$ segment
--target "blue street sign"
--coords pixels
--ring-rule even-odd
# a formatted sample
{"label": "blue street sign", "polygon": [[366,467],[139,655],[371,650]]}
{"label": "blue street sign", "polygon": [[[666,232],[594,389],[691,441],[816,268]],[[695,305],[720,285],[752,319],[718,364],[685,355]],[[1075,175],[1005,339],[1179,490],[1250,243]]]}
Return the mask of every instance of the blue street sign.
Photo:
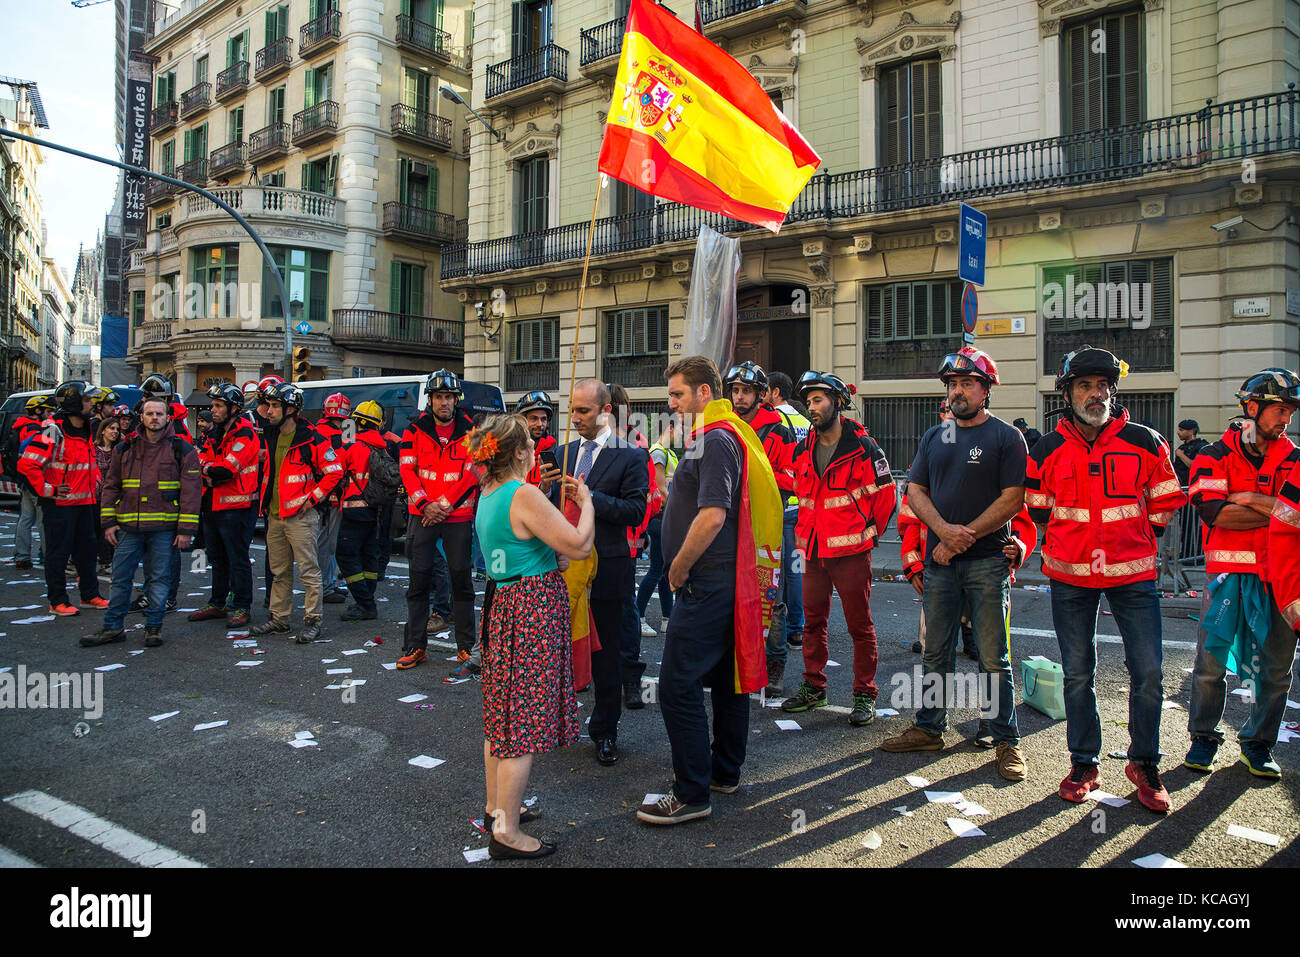
{"label": "blue street sign", "polygon": [[305,335],[311,333],[311,326],[307,321],[303,320],[296,324],[295,331],[300,334]]}
{"label": "blue street sign", "polygon": [[964,287],[961,300],[961,308],[964,331],[964,341],[968,343],[974,343],[974,332],[978,316],[977,291],[973,284],[967,282]]}
{"label": "blue street sign", "polygon": [[987,216],[975,209],[963,203],[960,207],[959,234],[958,279],[980,286],[985,284],[985,264],[987,225]]}

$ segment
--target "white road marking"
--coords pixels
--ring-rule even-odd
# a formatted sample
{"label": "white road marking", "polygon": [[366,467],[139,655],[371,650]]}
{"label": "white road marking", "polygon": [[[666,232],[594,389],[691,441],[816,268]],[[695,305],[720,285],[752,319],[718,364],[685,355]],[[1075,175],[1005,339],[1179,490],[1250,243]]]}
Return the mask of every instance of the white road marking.
{"label": "white road marking", "polygon": [[38,790],[29,790],[4,798],[4,802],[84,839],[141,867],[202,868],[202,864],[95,815],[86,809],[64,801]]}
{"label": "white road marking", "polygon": [[[1055,630],[1042,629],[1022,628],[1012,627],[1010,633],[1033,637],[1041,637],[1056,638]],[[1167,648],[1196,651],[1196,642],[1181,641],[1170,639],[1163,639],[1161,644]],[[1096,634],[1096,641],[1100,644],[1122,644],[1122,639],[1119,635],[1103,634]]]}
{"label": "white road marking", "polygon": [[40,866],[24,857],[0,845],[0,868],[35,868]]}

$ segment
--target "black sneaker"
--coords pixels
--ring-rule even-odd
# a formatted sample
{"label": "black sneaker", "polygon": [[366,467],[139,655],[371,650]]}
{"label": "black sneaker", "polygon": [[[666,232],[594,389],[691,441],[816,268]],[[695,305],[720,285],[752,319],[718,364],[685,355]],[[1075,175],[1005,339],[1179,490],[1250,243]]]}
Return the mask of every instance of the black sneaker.
{"label": "black sneaker", "polygon": [[144,643],[145,647],[156,647],[160,646],[164,643],[161,637],[161,626],[150,626],[146,627]]}
{"label": "black sneaker", "polygon": [[340,616],[340,621],[356,621],[377,619],[377,609],[373,608],[367,609],[354,604],[348,607]]}
{"label": "black sneaker", "polygon": [[671,791],[654,803],[642,805],[637,812],[637,819],[649,824],[666,825],[677,824],[709,816],[711,812],[711,804],[688,805],[679,801]]}
{"label": "black sneaker", "polygon": [[166,601],[165,609],[165,613],[170,613],[175,612],[178,606],[178,599],[170,599]]}
{"label": "black sneaker", "polygon": [[80,647],[92,647],[106,644],[125,641],[125,632],[121,629],[115,629],[105,628],[93,636],[84,636],[79,641]]}
{"label": "black sneaker", "polygon": [[866,694],[855,694],[853,708],[848,718],[849,723],[854,726],[865,726],[870,724],[874,721],[876,716],[875,710],[876,698]]}
{"label": "black sneaker", "polygon": [[825,690],[817,690],[804,681],[794,696],[785,700],[781,705],[781,710],[788,713],[799,713],[826,706],[828,702]]}
{"label": "black sneaker", "polygon": [[334,604],[345,603],[348,596],[344,593],[336,590],[332,590],[325,593],[323,601],[328,604]]}
{"label": "black sneaker", "polygon": [[923,649],[920,640],[915,640],[910,647],[910,651],[913,653],[921,653]]}
{"label": "black sneaker", "polygon": [[139,592],[133,600],[129,608],[129,612],[141,612],[146,610],[149,606],[149,602],[147,597],[143,592]]}

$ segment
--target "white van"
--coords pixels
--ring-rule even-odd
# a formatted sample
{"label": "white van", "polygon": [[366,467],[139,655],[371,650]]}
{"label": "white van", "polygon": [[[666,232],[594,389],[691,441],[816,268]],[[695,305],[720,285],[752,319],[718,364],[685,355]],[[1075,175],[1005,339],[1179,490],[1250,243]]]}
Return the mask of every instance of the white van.
{"label": "white van", "polygon": [[[340,391],[348,397],[354,410],[364,401],[377,401],[384,410],[384,428],[400,436],[411,420],[418,416],[427,405],[427,396],[423,393],[427,375],[406,375],[400,376],[339,379],[301,382],[297,383],[304,393],[304,418],[314,422],[318,420],[325,398]],[[459,406],[472,416],[481,413],[497,413],[506,411],[504,396],[500,387],[462,380],[464,397]]]}

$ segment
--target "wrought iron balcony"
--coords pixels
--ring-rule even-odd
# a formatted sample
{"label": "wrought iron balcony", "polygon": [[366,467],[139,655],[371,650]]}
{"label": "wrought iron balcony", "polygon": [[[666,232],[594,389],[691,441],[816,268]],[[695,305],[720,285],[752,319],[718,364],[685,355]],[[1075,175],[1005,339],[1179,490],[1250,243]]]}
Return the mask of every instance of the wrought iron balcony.
{"label": "wrought iron balcony", "polygon": [[254,75],[257,80],[262,81],[288,69],[292,59],[292,39],[288,37],[283,37],[277,40],[273,41],[257,52],[255,56]]}
{"label": "wrought iron balcony", "polygon": [[208,180],[208,157],[199,157],[178,167],[175,177],[193,185],[202,185]]}
{"label": "wrought iron balcony", "polygon": [[581,32],[580,68],[584,75],[597,73],[612,72],[616,69],[626,27],[626,15]]}
{"label": "wrought iron balcony", "polygon": [[384,203],[383,229],[385,234],[439,244],[453,243],[455,232],[455,220],[452,214],[430,210],[398,202]]}
{"label": "wrought iron balcony", "polygon": [[553,44],[549,44],[534,51],[488,67],[486,95],[487,100],[497,100],[500,105],[507,105],[537,97],[546,92],[561,92],[567,80],[567,61],[568,51]]}
{"label": "wrought iron balcony", "polygon": [[806,11],[806,0],[699,0],[700,19],[705,33],[710,36],[746,33],[762,29],[783,20],[802,20]]}
{"label": "wrought iron balcony", "polygon": [[335,10],[321,15],[303,25],[300,31],[300,56],[306,57],[330,48],[336,44],[340,36],[341,13]]}
{"label": "wrought iron balcony", "polygon": [[209,159],[209,173],[214,178],[241,169],[247,165],[245,144],[240,140],[226,145],[211,152]]}
{"label": "wrought iron balcony", "polygon": [[337,308],[333,313],[331,337],[336,344],[372,349],[386,346],[403,353],[442,356],[458,358],[464,354],[464,324],[462,320],[437,318],[361,309],[342,310]]}
{"label": "wrought iron balcony", "polygon": [[289,125],[284,122],[267,126],[251,134],[249,138],[247,154],[249,160],[254,161],[267,157],[288,152],[290,146]]}
{"label": "wrought iron balcony", "polygon": [[177,124],[179,115],[179,105],[175,100],[166,103],[154,105],[151,112],[150,133],[158,133],[171,128]]}
{"label": "wrought iron balcony", "polygon": [[395,137],[403,137],[436,146],[444,150],[450,150],[452,143],[452,126],[450,118],[444,117],[401,104],[396,104],[391,108],[390,121],[391,134]]}
{"label": "wrought iron balcony", "polygon": [[451,60],[451,34],[432,25],[418,20],[408,15],[398,15],[397,20],[397,31],[396,40],[399,48],[409,48],[445,60]]}
{"label": "wrought iron balcony", "polygon": [[211,105],[211,99],[212,87],[211,83],[205,82],[199,84],[184,92],[181,97],[180,108],[180,118],[188,118],[206,111]]}
{"label": "wrought iron balcony", "polygon": [[506,391],[559,390],[559,364],[557,359],[540,361],[508,363],[506,369]]}
{"label": "wrought iron balcony", "polygon": [[311,142],[324,136],[330,136],[337,130],[339,114],[339,105],[336,101],[328,100],[319,103],[294,115],[292,133],[294,145],[298,146]]}
{"label": "wrought iron balcony", "polygon": [[249,88],[249,64],[247,60],[242,60],[217,74],[215,90],[216,99],[220,101],[244,92]]}
{"label": "wrought iron balcony", "polygon": [[[173,195],[177,192],[178,188],[162,181],[150,178],[146,181],[145,192],[145,201],[147,206],[163,205],[170,202]],[[174,175],[174,171],[166,171],[168,175]]]}
{"label": "wrought iron balcony", "polygon": [[[1300,150],[1300,91],[1292,90],[1207,106],[1199,111],[1152,119],[1121,127],[1005,145],[893,166],[813,176],[796,199],[786,218],[787,224],[856,218],[912,209],[949,205],[977,198],[1038,190],[1084,187],[1169,172]],[[444,249],[441,261],[441,279],[493,273],[583,258],[588,225],[585,221],[523,236],[504,237]],[[596,220],[592,255],[617,253],[677,242],[694,242],[701,224],[731,234],[758,228],[678,203],[663,203],[650,210]]]}

